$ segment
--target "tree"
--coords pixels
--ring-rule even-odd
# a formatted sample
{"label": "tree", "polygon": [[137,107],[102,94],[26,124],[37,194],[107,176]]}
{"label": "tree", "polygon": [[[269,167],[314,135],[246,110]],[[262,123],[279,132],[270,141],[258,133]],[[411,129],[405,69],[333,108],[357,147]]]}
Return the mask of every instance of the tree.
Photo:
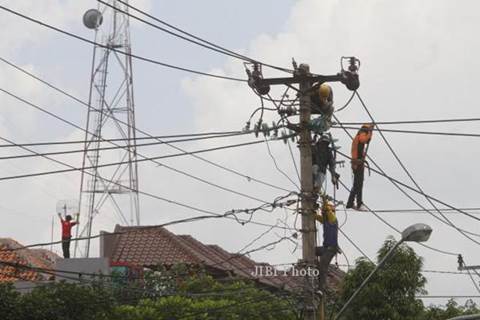
{"label": "tree", "polygon": [[61,282],[48,285],[40,286],[21,296],[18,304],[20,317],[17,319],[41,320],[48,319],[53,320],[58,319],[81,320],[85,319],[98,320],[108,320],[115,303],[110,290],[102,284],[73,284]]}
{"label": "tree", "polygon": [[480,310],[475,303],[471,300],[467,300],[463,306],[459,306],[457,302],[452,299],[447,302],[446,307],[434,306],[430,306],[425,310],[421,320],[446,320],[458,316],[465,315],[476,314],[480,313]]}
{"label": "tree", "polygon": [[[386,263],[374,276],[363,290],[351,304],[344,314],[344,319],[367,320],[395,320],[416,319],[423,314],[423,302],[414,296],[427,293],[424,288],[426,280],[421,271],[423,264],[422,259],[415,254],[414,250],[403,243]],[[337,305],[333,307],[338,310],[343,305],[375,267],[374,263],[362,258],[356,261],[355,268],[347,273],[342,288]],[[377,264],[397,242],[392,238],[387,238],[377,255]]]}
{"label": "tree", "polygon": [[292,320],[297,318],[295,300],[287,294],[276,295],[268,291],[259,289],[252,284],[239,281],[228,283],[221,283],[208,276],[194,276],[180,283],[174,295],[168,295],[154,299],[145,299],[135,306],[119,306],[115,313],[115,318],[130,320],[166,320],[170,319],[203,320],[223,319],[228,320],[246,319],[253,320],[271,320],[275,319]]}
{"label": "tree", "polygon": [[5,320],[15,320],[20,318],[18,312],[20,308],[19,307],[20,294],[14,290],[12,285],[7,283],[0,283],[0,319]]}
{"label": "tree", "polygon": [[158,273],[147,274],[144,280],[136,283],[122,282],[114,278],[95,282],[69,283],[61,282],[38,286],[31,291],[21,295],[13,289],[11,285],[0,285],[0,320],[22,319],[35,320],[78,320],[82,319],[103,320],[125,319],[130,320],[166,320],[176,319],[199,320],[221,319],[232,320],[242,319],[263,320],[277,319],[290,320],[296,319],[297,301],[287,292],[273,293],[256,287],[254,283],[227,279],[222,283],[200,272],[192,275],[180,277],[164,271]]}

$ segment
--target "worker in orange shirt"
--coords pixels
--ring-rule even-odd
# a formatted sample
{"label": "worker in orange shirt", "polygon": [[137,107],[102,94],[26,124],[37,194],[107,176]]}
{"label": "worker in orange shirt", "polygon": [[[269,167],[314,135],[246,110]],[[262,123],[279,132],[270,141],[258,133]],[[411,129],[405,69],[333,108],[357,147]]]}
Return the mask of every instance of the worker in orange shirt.
{"label": "worker in orange shirt", "polygon": [[363,211],[366,211],[362,198],[364,176],[365,162],[368,146],[372,138],[373,124],[364,124],[358,132],[354,139],[352,143],[351,158],[351,164],[354,178],[353,185],[347,203],[346,208],[354,208],[354,200],[356,199],[356,205],[355,209]]}
{"label": "worker in orange shirt", "polygon": [[65,219],[63,219],[61,213],[57,213],[61,221],[62,229],[62,249],[64,258],[70,258],[70,245],[72,234],[71,235],[71,230],[73,226],[78,225],[79,221],[78,217],[79,215],[77,213],[77,221],[72,221],[72,216],[70,215],[66,215]]}

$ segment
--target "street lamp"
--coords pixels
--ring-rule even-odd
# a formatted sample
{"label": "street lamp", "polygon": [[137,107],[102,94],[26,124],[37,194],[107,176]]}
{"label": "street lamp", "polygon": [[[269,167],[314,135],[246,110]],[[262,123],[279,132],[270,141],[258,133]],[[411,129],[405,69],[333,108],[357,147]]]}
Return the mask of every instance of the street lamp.
{"label": "street lamp", "polygon": [[362,283],[359,288],[358,288],[344,305],[337,315],[336,314],[335,320],[339,319],[340,317],[347,308],[372,277],[385,263],[393,254],[398,247],[405,241],[418,242],[424,242],[428,240],[432,232],[432,228],[426,224],[418,223],[408,227],[402,232],[402,236],[401,240],[396,243],[383,258],[374,269]]}

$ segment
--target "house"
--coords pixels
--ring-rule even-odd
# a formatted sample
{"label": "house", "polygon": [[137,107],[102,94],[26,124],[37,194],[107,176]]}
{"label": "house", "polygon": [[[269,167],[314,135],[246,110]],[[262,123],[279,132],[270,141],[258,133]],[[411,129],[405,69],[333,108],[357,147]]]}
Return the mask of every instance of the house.
{"label": "house", "polygon": [[[229,277],[255,281],[259,286],[274,290],[278,289],[292,291],[300,290],[303,286],[304,277],[293,276],[291,272],[278,272],[273,275],[254,276],[256,270],[276,269],[266,263],[258,263],[243,255],[233,254],[216,245],[205,244],[188,235],[177,235],[160,226],[121,226],[117,225],[112,233],[102,232],[100,248],[101,257],[109,258],[113,263],[126,263],[156,270],[160,267],[169,268],[178,264],[201,267],[209,274],[217,279],[224,279]],[[337,287],[343,278],[344,273],[339,269],[331,267],[327,276],[330,286]]]}
{"label": "house", "polygon": [[[49,281],[52,277],[51,273],[40,272],[46,269],[52,269],[55,262],[60,257],[49,250],[41,249],[21,249],[23,246],[15,240],[8,238],[0,238],[0,283],[10,282],[21,286],[21,283],[26,283]],[[18,265],[22,265],[29,268],[15,267]]]}

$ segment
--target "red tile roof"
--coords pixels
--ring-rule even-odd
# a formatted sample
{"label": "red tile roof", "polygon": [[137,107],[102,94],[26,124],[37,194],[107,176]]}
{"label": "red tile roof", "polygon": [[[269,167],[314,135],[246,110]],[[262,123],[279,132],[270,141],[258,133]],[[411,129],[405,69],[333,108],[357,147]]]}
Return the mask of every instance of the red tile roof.
{"label": "red tile roof", "polygon": [[[207,245],[188,235],[176,235],[161,226],[137,227],[126,227],[117,225],[114,231],[120,233],[116,238],[115,244],[110,258],[114,261],[131,263],[148,267],[161,266],[170,266],[180,263],[203,266],[220,274],[232,275],[248,279],[253,279],[265,285],[280,288],[293,289],[302,287],[303,279],[299,277],[285,276],[281,273],[275,277],[261,277],[255,278],[252,274],[255,270],[255,266],[269,266],[268,264],[256,262],[243,255],[238,255],[230,253],[216,245]],[[331,270],[328,276],[330,281],[338,282],[343,276],[341,271]]]}
{"label": "red tile roof", "polygon": [[[53,267],[53,262],[58,256],[50,251],[42,249],[38,250],[25,249],[12,251],[11,249],[22,248],[21,244],[14,240],[9,238],[0,238],[0,262],[5,262],[24,265],[29,267],[42,268],[48,269]],[[0,263],[0,282],[13,282],[19,280],[33,281],[42,280],[46,280],[49,276],[32,270],[5,265]]]}

